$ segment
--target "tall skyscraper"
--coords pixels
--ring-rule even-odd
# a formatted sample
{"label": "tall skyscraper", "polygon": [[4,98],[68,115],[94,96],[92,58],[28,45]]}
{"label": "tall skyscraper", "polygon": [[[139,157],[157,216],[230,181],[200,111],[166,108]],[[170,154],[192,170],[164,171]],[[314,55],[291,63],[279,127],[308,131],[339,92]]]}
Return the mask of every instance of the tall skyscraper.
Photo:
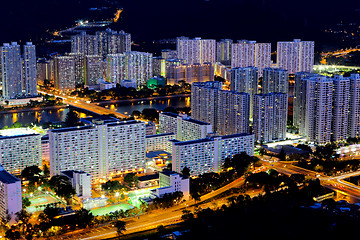
{"label": "tall skyscraper", "polygon": [[350,77],[350,92],[349,111],[348,132],[348,137],[360,137],[360,75],[358,74],[352,74]]}
{"label": "tall skyscraper", "polygon": [[231,46],[233,42],[233,40],[229,39],[221,39],[219,43],[218,41],[216,44],[216,62],[219,62],[225,65],[230,65],[231,63]]}
{"label": "tall skyscraper", "polygon": [[231,69],[231,74],[230,89],[234,91],[241,92],[245,92],[251,94],[251,100],[253,96],[258,93],[258,69],[255,67],[239,67]]}
{"label": "tall skyscraper", "polygon": [[255,139],[260,142],[269,142],[277,140],[282,140],[286,139],[287,112],[288,105],[287,98],[287,94],[283,93],[268,93],[266,94],[258,94],[254,96],[253,128]]}
{"label": "tall skyscraper", "polygon": [[85,55],[81,53],[70,53],[67,55],[73,57],[74,61],[74,68],[75,80],[75,84],[85,84]]}
{"label": "tall skyscraper", "polygon": [[132,51],[134,52],[126,52],[122,54],[109,54],[107,57],[107,78],[112,82],[120,83],[122,80],[127,79],[131,80],[135,79],[138,87],[143,86],[141,85],[146,85],[147,80],[151,78],[153,70],[152,67],[152,53],[138,52]]}
{"label": "tall skyscraper", "polygon": [[198,63],[202,64],[205,63],[210,63],[215,64],[216,56],[216,41],[213,39],[202,39],[200,38],[190,39],[186,37],[179,37],[177,40],[177,59],[184,59],[187,64],[191,64]]}
{"label": "tall skyscraper", "polygon": [[35,46],[30,42],[26,43],[23,48],[23,57],[21,54],[20,46],[15,41],[10,44],[6,43],[0,48],[1,57],[0,55],[1,72],[3,87],[3,93],[2,95],[4,99],[10,99],[32,97],[37,95],[37,90],[36,88],[37,84],[36,61],[36,57]]}
{"label": "tall skyscraper", "polygon": [[284,42],[277,42],[277,67],[285,69],[289,71],[289,74],[294,74],[298,72],[306,72],[313,73],[314,57],[314,41],[302,41],[299,39],[294,39],[294,41]]}
{"label": "tall skyscraper", "polygon": [[306,135],[306,139],[311,142],[315,142],[319,144],[323,144],[327,143],[331,141],[331,133],[332,111],[333,89],[333,81],[323,76],[317,77],[308,77],[306,80],[306,101],[305,124],[305,129],[301,131]]}
{"label": "tall skyscraper", "polygon": [[298,127],[299,131],[299,134],[305,136],[305,124],[306,104],[306,91],[307,83],[306,85],[307,80],[306,79],[311,76],[314,77],[319,76],[321,76],[316,74],[305,72],[299,72],[295,74],[295,89],[294,93],[293,112],[293,122],[294,126]]}
{"label": "tall skyscraper", "polygon": [[333,93],[332,124],[332,136],[331,141],[342,141],[347,139],[348,135],[348,129],[349,111],[350,89],[350,79],[345,77],[338,75],[333,78]]}
{"label": "tall skyscraper", "polygon": [[191,100],[192,118],[201,121],[208,122],[214,126],[214,130],[222,134],[249,133],[249,127],[250,99],[250,94],[231,91],[221,90],[223,83],[211,81],[213,82],[192,83]]}
{"label": "tall skyscraper", "polygon": [[231,66],[232,68],[241,67],[248,67],[250,66],[257,67],[259,71],[259,77],[261,77],[263,69],[271,66],[271,43],[256,43],[256,41],[241,40],[236,43],[232,43],[232,55]]}
{"label": "tall skyscraper", "polygon": [[222,135],[226,135],[242,133],[249,133],[249,128],[250,106],[250,94],[242,92],[220,90],[218,94],[217,105],[217,111],[216,115],[217,122],[216,129],[218,133]]}
{"label": "tall skyscraper", "polygon": [[284,69],[272,68],[264,68],[263,73],[263,80],[262,93],[280,92],[288,94],[289,87],[289,80],[288,71]]}
{"label": "tall skyscraper", "polygon": [[57,56],[59,57],[55,57],[55,88],[64,91],[70,90],[74,90],[75,88],[76,81],[75,80],[75,62],[74,57],[70,56]]}
{"label": "tall skyscraper", "polygon": [[216,130],[217,124],[217,106],[218,108],[217,101],[219,92],[222,87],[222,82],[212,81],[214,82],[193,83],[191,89],[191,108],[192,112],[191,117],[197,120],[209,123],[214,127],[214,130]]}
{"label": "tall skyscraper", "polygon": [[102,57],[99,55],[86,55],[85,58],[85,84],[88,85],[94,85],[99,83],[99,79],[102,79],[103,77]]}
{"label": "tall skyscraper", "polygon": [[262,77],[263,73],[263,69],[271,67],[271,43],[256,43],[255,46],[255,62],[254,66],[258,68],[259,72],[259,77]]}
{"label": "tall skyscraper", "polygon": [[231,66],[233,68],[240,67],[244,67],[255,66],[255,47],[256,41],[240,40],[236,43],[233,43],[231,47],[232,51],[231,57],[232,55]]}
{"label": "tall skyscraper", "polygon": [[24,96],[36,96],[37,94],[37,80],[36,75],[37,77],[36,66],[36,51],[35,47],[31,42],[27,42],[23,47],[23,61],[24,77],[22,90]]}
{"label": "tall skyscraper", "polygon": [[81,53],[85,55],[94,55],[99,54],[99,45],[97,37],[94,35],[90,35],[85,32],[79,33],[81,34],[71,36],[71,52],[74,53]]}

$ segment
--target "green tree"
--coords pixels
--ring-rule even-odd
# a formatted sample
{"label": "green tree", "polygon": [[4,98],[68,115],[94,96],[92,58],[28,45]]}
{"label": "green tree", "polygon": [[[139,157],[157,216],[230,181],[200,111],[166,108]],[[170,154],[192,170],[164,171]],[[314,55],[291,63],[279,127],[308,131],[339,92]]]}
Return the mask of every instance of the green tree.
{"label": "green tree", "polygon": [[38,166],[34,165],[33,166],[29,166],[23,169],[21,173],[21,176],[26,179],[33,183],[38,183],[41,175],[42,171]]}
{"label": "green tree", "polygon": [[120,238],[120,237],[126,229],[126,222],[120,220],[116,220],[114,224],[115,227],[117,232],[118,237]]}
{"label": "green tree", "polygon": [[22,204],[23,208],[26,208],[30,206],[31,205],[31,201],[28,199],[30,198],[24,197],[22,199]]}
{"label": "green tree", "polygon": [[55,175],[50,179],[49,184],[50,188],[60,197],[64,197],[68,204],[75,193],[76,193],[69,179],[65,176],[59,175]]}
{"label": "green tree", "polygon": [[76,110],[70,109],[66,116],[65,121],[66,126],[70,127],[75,126],[77,126],[79,122],[79,119],[80,121],[79,114],[75,111]]}
{"label": "green tree", "polygon": [[49,167],[47,164],[43,164],[43,173],[44,177],[48,178],[50,176],[50,172]]}
{"label": "green tree", "polygon": [[91,225],[94,219],[94,217],[92,213],[89,210],[82,208],[81,209],[76,211],[75,216],[76,221],[80,228],[84,228]]}
{"label": "green tree", "polygon": [[105,191],[112,193],[115,191],[120,190],[126,187],[124,186],[117,180],[111,181],[110,180],[105,183],[101,185],[102,190]]}
{"label": "green tree", "polygon": [[136,185],[138,181],[138,178],[135,173],[129,173],[125,175],[124,178],[124,182],[130,185],[134,184]]}
{"label": "green tree", "polygon": [[190,177],[190,170],[186,165],[182,170],[182,174],[185,176]]}

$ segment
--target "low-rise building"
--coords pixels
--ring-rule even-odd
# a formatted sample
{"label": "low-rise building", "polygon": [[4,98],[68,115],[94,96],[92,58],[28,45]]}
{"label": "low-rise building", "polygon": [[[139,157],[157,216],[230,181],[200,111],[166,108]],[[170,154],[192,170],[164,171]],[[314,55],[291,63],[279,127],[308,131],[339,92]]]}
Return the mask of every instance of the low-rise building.
{"label": "low-rise building", "polygon": [[188,200],[190,196],[190,187],[189,178],[176,172],[167,170],[159,173],[159,188],[152,190],[152,193],[156,196],[161,198],[164,194],[168,193],[173,193],[178,191],[183,193],[185,201],[186,200]]}
{"label": "low-rise building", "polygon": [[71,181],[72,185],[76,192],[76,195],[80,198],[84,199],[91,198],[92,194],[91,189],[91,175],[83,171],[69,170],[70,171],[65,171],[61,172],[61,175],[63,175],[67,177]]}

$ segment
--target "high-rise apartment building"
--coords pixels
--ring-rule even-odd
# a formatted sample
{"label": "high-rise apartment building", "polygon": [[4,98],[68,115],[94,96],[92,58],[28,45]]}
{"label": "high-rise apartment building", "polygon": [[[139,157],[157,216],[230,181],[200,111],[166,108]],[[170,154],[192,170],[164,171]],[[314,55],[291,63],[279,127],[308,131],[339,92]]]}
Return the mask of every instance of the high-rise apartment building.
{"label": "high-rise apartment building", "polygon": [[88,85],[95,85],[99,83],[99,79],[102,79],[103,77],[102,57],[99,55],[86,55],[85,58],[85,68],[84,66],[85,72],[85,84]]}
{"label": "high-rise apartment building", "polygon": [[263,76],[262,93],[280,92],[288,94],[289,88],[289,78],[288,71],[284,69],[272,68],[264,68],[263,71]]}
{"label": "high-rise apartment building", "polygon": [[23,169],[29,166],[33,166],[33,165],[41,167],[42,165],[41,137],[41,136],[34,131],[24,128],[16,128],[14,129],[8,129],[0,131],[0,163],[5,170],[13,174],[20,174]]}
{"label": "high-rise apartment building", "polygon": [[178,37],[177,40],[177,59],[184,59],[186,64],[190,64],[199,63],[201,64],[206,63],[210,63],[215,64],[216,54],[216,41],[213,39],[202,39],[200,38],[190,39],[186,37]]}
{"label": "high-rise apartment building", "polygon": [[37,94],[37,80],[36,75],[37,77],[36,66],[36,51],[35,46],[31,42],[27,42],[23,47],[23,70],[24,68],[23,76],[23,80],[22,95],[25,96],[36,96]]}
{"label": "high-rise apartment building", "polygon": [[216,131],[221,135],[227,135],[241,133],[249,133],[249,128],[250,106],[250,94],[242,92],[220,90],[218,93],[218,99],[216,100],[217,106],[217,118]]}
{"label": "high-rise apartment building", "polygon": [[333,93],[332,124],[331,122],[332,130],[332,135],[331,141],[342,141],[348,139],[348,129],[349,111],[350,89],[350,79],[345,77],[338,75],[333,78]]}
{"label": "high-rise apartment building", "polygon": [[121,122],[116,119],[102,120],[92,119],[87,126],[56,129],[49,131],[50,159],[50,172],[52,176],[66,170],[81,170],[91,175],[93,179],[105,178],[111,176],[122,173],[143,171],[145,167],[145,123],[132,120]]}
{"label": "high-rise apartment building", "polygon": [[21,184],[21,180],[20,180],[9,173],[0,165],[0,216],[2,219],[6,219],[8,213],[11,217],[9,223],[11,224],[15,223],[16,213],[22,210],[22,199]]}
{"label": "high-rise apartment building", "polygon": [[217,105],[218,94],[222,87],[222,82],[213,81],[211,82],[193,83],[191,87],[191,106],[192,112],[191,117],[197,120],[209,123],[214,127],[214,131],[216,131],[217,122],[217,111],[218,103]]}
{"label": "high-rise apartment building", "polygon": [[74,70],[75,80],[75,84],[85,84],[85,55],[81,53],[69,53],[68,56],[71,56],[74,60]]}
{"label": "high-rise apartment building", "polygon": [[193,176],[197,176],[204,173],[211,172],[216,172],[220,171],[225,159],[239,153],[244,152],[253,157],[254,147],[254,136],[250,134],[235,134],[233,135],[221,136],[182,142],[177,140],[172,140],[172,171],[181,172],[186,167],[190,169],[190,174]]}
{"label": "high-rise apartment building", "polygon": [[256,41],[240,40],[236,43],[232,43],[232,55],[231,66],[232,68],[241,67],[248,67],[250,66],[257,67],[259,71],[259,77],[261,77],[263,69],[271,66],[271,43],[256,43]]}
{"label": "high-rise apartment building", "polygon": [[230,88],[231,90],[239,92],[245,92],[250,94],[252,100],[254,95],[258,93],[258,68],[254,67],[238,67],[236,68],[231,69],[231,73]]}
{"label": "high-rise apartment building", "polygon": [[213,131],[211,124],[193,119],[185,115],[180,115],[168,112],[164,112],[159,114],[159,133],[176,133],[176,139],[180,141],[187,141],[199,139],[204,138]]}
{"label": "high-rise apartment building", "polygon": [[192,85],[191,100],[192,118],[200,121],[207,122],[213,125],[215,131],[219,132],[221,134],[226,135],[238,133],[248,133],[249,131],[250,98],[250,94],[231,91],[221,90],[222,86],[221,82],[214,82],[194,83]]}
{"label": "high-rise apartment building", "polygon": [[153,70],[152,65],[152,54],[143,52],[126,52],[123,54],[109,54],[107,57],[107,75],[110,81],[114,82],[119,83],[124,79],[135,79],[138,87],[143,86],[141,85],[146,85],[148,79],[152,77]]}
{"label": "high-rise apartment building", "polygon": [[278,140],[282,140],[286,139],[287,113],[288,105],[287,94],[283,93],[269,93],[265,94],[258,94],[254,96],[253,124],[253,131],[255,136],[255,140],[262,142],[270,142]]}
{"label": "high-rise apartment building", "polygon": [[0,59],[3,93],[2,95],[4,99],[10,99],[32,97],[37,95],[37,84],[36,61],[36,55],[35,46],[31,42],[27,42],[23,47],[23,52],[22,56],[20,46],[15,41],[10,44],[6,43],[0,48]]}
{"label": "high-rise apartment building", "polygon": [[350,77],[350,92],[349,111],[348,132],[348,137],[360,137],[360,75],[358,74],[352,74]]}
{"label": "high-rise apartment building", "polygon": [[332,112],[333,90],[333,80],[323,76],[319,76],[317,77],[310,77],[306,79],[306,99],[305,122],[305,128],[302,132],[305,134],[307,141],[314,142],[319,144],[323,144],[327,143],[331,141],[331,132]]}
{"label": "high-rise apartment building", "polygon": [[277,42],[277,67],[288,70],[289,74],[294,74],[298,72],[306,72],[313,73],[314,57],[314,41],[302,41],[299,39],[294,39],[294,41],[282,42]]}
{"label": "high-rise apartment building", "polygon": [[76,85],[75,74],[75,62],[74,57],[70,56],[57,56],[59,57],[55,57],[55,88],[64,91],[70,90],[74,90]]}
{"label": "high-rise apartment building", "polygon": [[114,54],[127,52],[131,51],[131,34],[126,33],[122,31],[117,32],[110,29],[106,29],[105,31],[99,31],[94,34],[96,35],[90,35],[85,32],[79,34],[71,37],[71,53],[81,53],[85,55],[99,55],[105,58],[107,54]]}
{"label": "high-rise apartment building", "polygon": [[216,44],[216,62],[219,62],[225,65],[230,65],[231,63],[231,48],[233,41],[234,40],[228,39],[221,39],[219,43],[218,41]]}

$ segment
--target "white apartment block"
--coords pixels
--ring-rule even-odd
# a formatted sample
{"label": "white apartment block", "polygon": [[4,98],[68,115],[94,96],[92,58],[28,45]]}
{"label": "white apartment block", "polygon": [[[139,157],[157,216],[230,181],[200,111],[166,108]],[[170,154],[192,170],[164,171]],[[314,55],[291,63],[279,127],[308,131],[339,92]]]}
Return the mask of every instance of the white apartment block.
{"label": "white apartment block", "polygon": [[348,122],[349,118],[350,84],[350,79],[345,77],[338,75],[333,78],[333,92],[332,125],[331,123],[332,129],[332,135],[331,141],[342,141],[348,139]]}
{"label": "white apartment block", "polygon": [[241,40],[236,43],[232,43],[232,55],[231,66],[232,68],[241,67],[248,67],[250,66],[257,67],[259,71],[259,77],[261,77],[263,69],[271,66],[271,43],[256,43],[256,41]]}
{"label": "white apartment block", "polygon": [[320,144],[325,144],[331,142],[331,131],[332,111],[333,89],[333,81],[329,78],[322,76],[317,77],[311,77],[307,78],[306,85],[306,101],[305,124],[305,129],[304,131],[307,141],[314,142]]}
{"label": "white apartment block", "polygon": [[230,88],[232,91],[243,92],[250,94],[250,115],[252,115],[253,103],[253,99],[255,94],[258,94],[258,90],[259,76],[258,68],[254,67],[239,67],[231,69],[231,73]]}
{"label": "white apartment block", "polygon": [[254,96],[253,126],[253,131],[255,136],[255,140],[259,142],[269,142],[286,139],[287,113],[288,107],[288,103],[287,94],[283,93],[269,93],[267,94],[258,94]]}
{"label": "white apartment block", "polygon": [[73,57],[74,60],[75,84],[85,84],[85,55],[81,53],[69,53],[66,55]]}
{"label": "white apartment block", "polygon": [[1,81],[2,83],[2,98],[7,99],[24,98],[37,96],[37,84],[36,61],[36,53],[35,46],[31,42],[27,42],[23,47],[23,55],[21,55],[20,45],[15,42],[10,43],[12,44],[5,43],[0,48]]}
{"label": "white apartment block", "polygon": [[231,48],[233,41],[234,40],[228,39],[221,39],[220,41],[216,43],[216,62],[219,62],[225,65],[230,65],[231,63]]}
{"label": "white apartment block", "polygon": [[350,94],[349,111],[348,132],[348,137],[360,137],[360,75],[358,74],[352,74],[350,77]]}
{"label": "white apartment block", "polygon": [[253,157],[254,147],[254,137],[250,134],[236,134],[226,136],[214,137],[183,142],[179,141],[172,141],[172,170],[176,172],[181,172],[185,166],[189,168],[192,176],[197,176],[204,173],[211,172],[216,172],[220,171],[225,159],[239,153],[244,152]]}
{"label": "white apartment block", "polygon": [[142,172],[145,166],[145,151],[146,147],[145,132],[145,123],[136,121],[125,121],[121,122],[116,119],[110,120],[101,120],[93,119],[88,126],[54,129],[49,132],[50,154],[50,172],[52,176],[67,170],[80,170],[90,174],[93,179],[104,178],[118,174],[130,172]]}
{"label": "white apartment block", "polygon": [[82,171],[68,170],[70,171],[65,171],[61,172],[61,175],[63,175],[67,177],[71,181],[72,185],[75,190],[77,196],[83,200],[88,199],[86,198],[91,198],[92,194],[91,189],[91,175]]}
{"label": "white apartment block", "polygon": [[217,132],[221,135],[227,135],[239,133],[249,133],[249,128],[250,106],[250,94],[242,92],[228,91],[222,90],[218,92],[217,107],[217,122],[216,126]]}
{"label": "white apartment block", "polygon": [[191,99],[192,118],[200,121],[207,122],[213,125],[214,131],[224,135],[239,133],[248,133],[249,131],[250,98],[250,94],[231,91],[221,90],[223,84],[214,81],[212,82],[196,83],[192,84]]}
{"label": "white apartment block", "polygon": [[193,83],[191,87],[191,108],[192,112],[191,117],[194,119],[204,122],[210,123],[213,127],[216,132],[217,118],[217,111],[218,103],[217,105],[218,94],[222,87],[222,83],[220,82],[213,81],[211,82]]}
{"label": "white apartment block", "polygon": [[102,63],[103,61],[101,56],[99,55],[86,55],[85,58],[85,68],[84,66],[85,72],[85,84],[88,85],[94,85],[99,84],[99,80],[103,78],[103,68]]}
{"label": "white apartment block", "polygon": [[284,69],[272,68],[264,68],[263,71],[263,78],[262,93],[267,93],[278,92],[285,93],[287,94],[289,90],[289,76],[288,71]]}
{"label": "white apartment block", "polygon": [[314,41],[302,41],[299,39],[294,39],[294,41],[282,42],[277,42],[277,67],[288,70],[290,74],[294,74],[298,72],[306,72],[313,73],[314,57]]}
{"label": "white apartment block", "polygon": [[64,91],[70,90],[74,90],[76,85],[75,74],[75,59],[71,56],[58,56],[60,57],[55,57],[55,88]]}
{"label": "white apartment block", "polygon": [[162,134],[158,134],[146,136],[146,152],[165,150],[166,150],[168,146],[168,141],[172,139],[175,139],[176,137],[175,133],[160,133]]}
{"label": "white apartment block", "polygon": [[191,118],[186,115],[180,115],[168,112],[164,112],[159,114],[159,133],[176,133],[176,139],[180,141],[186,141],[199,139],[204,138],[213,131],[212,129],[212,125],[208,123],[196,120]]}
{"label": "white apartment block", "polygon": [[11,218],[9,223],[11,224],[15,223],[16,213],[22,210],[22,200],[21,181],[9,173],[0,165],[0,218],[6,219],[8,213]]}
{"label": "white apartment block", "polygon": [[194,82],[201,82],[212,81],[214,77],[214,65],[210,63],[206,63],[200,64],[199,63],[193,64],[183,64],[178,60],[171,60],[166,62],[166,72],[167,84],[170,85],[179,84],[180,80],[190,84]]}
{"label": "white apartment block", "polygon": [[147,80],[152,77],[152,53],[136,52],[126,52],[122,54],[111,54],[107,55],[107,75],[110,81],[110,82],[114,82],[119,83],[124,79],[135,79],[138,87],[143,86],[141,85],[146,85]]}
{"label": "white apartment block", "polygon": [[216,54],[216,40],[212,39],[202,39],[200,38],[190,39],[186,37],[178,37],[177,40],[177,59],[184,59],[186,64],[193,64],[197,63],[201,64],[206,63],[210,63],[215,64]]}
{"label": "white apartment block", "polygon": [[4,169],[12,174],[20,174],[22,170],[26,167],[35,165],[41,167],[42,165],[41,142],[41,136],[33,131],[25,128],[20,128],[16,129],[9,129],[0,131],[0,163]]}

